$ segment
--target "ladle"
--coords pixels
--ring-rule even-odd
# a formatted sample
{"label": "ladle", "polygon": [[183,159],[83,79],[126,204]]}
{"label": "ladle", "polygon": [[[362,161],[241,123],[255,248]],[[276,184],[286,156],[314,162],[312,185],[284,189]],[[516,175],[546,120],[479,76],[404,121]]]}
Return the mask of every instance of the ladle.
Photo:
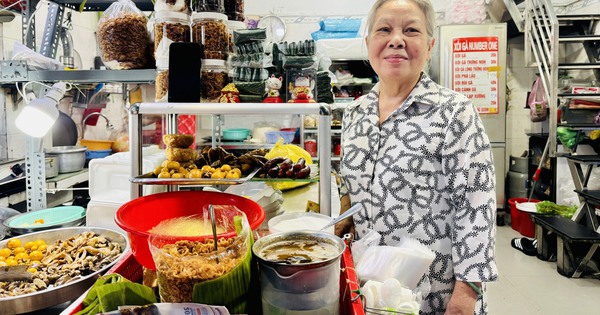
{"label": "ladle", "polygon": [[321,228],[320,230],[323,230],[334,225],[351,216],[358,212],[362,208],[362,204],[358,203],[351,207],[343,213]]}
{"label": "ladle", "polygon": [[218,242],[217,237],[216,225],[215,218],[215,214],[214,209],[212,204],[209,204],[209,210],[211,221],[212,232],[214,240],[214,246],[216,257],[215,255],[217,263],[219,263],[218,255],[217,251],[218,247],[217,246]]}

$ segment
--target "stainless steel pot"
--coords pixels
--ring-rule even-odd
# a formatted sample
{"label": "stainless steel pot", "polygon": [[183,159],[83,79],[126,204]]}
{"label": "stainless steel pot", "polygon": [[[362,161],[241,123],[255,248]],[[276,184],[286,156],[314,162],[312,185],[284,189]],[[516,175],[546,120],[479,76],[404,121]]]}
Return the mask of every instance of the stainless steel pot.
{"label": "stainless steel pot", "polygon": [[87,147],[81,146],[59,146],[46,149],[46,153],[48,153],[56,156],[58,160],[59,169],[59,173],[66,173],[75,172],[83,169],[85,162],[85,152],[87,149]]}
{"label": "stainless steel pot", "polygon": [[[327,313],[337,313],[337,308],[339,303],[340,265],[341,256],[345,249],[345,243],[338,237],[329,233],[313,231],[295,231],[271,234],[261,238],[254,243],[252,250],[255,257],[258,262],[263,310],[264,314],[275,313],[290,310],[317,310]],[[319,261],[303,262],[291,264],[283,260],[265,259],[269,256],[265,252],[277,246],[284,246],[289,241],[326,244],[335,249],[326,256],[329,258]]]}
{"label": "stainless steel pot", "polygon": [[51,178],[57,176],[59,173],[59,165],[58,158],[55,156],[47,156],[45,159],[45,177],[47,178]]}

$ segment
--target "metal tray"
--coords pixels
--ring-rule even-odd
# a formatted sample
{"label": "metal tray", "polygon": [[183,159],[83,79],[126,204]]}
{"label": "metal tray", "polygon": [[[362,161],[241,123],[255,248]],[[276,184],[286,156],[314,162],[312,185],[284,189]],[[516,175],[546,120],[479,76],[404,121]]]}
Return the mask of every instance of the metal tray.
{"label": "metal tray", "polygon": [[[38,239],[43,239],[47,244],[51,244],[60,239],[66,239],[72,236],[88,231],[95,232],[111,241],[118,242],[121,246],[122,252],[114,261],[95,272],[70,283],[46,289],[38,292],[5,298],[0,298],[0,313],[5,314],[11,314],[29,312],[46,308],[76,299],[83,292],[90,288],[99,276],[109,269],[122,258],[124,254],[129,248],[129,243],[125,235],[114,230],[96,227],[70,227],[65,228],[50,230],[23,235],[18,237],[22,242],[32,241]],[[8,239],[0,242],[0,247],[5,247]]]}
{"label": "metal tray", "polygon": [[258,168],[245,177],[242,177],[238,179],[223,179],[201,178],[183,178],[179,179],[163,178],[156,178],[153,173],[148,173],[138,176],[129,179],[131,182],[140,184],[149,185],[235,185],[243,183],[248,181],[253,178],[260,169]]}

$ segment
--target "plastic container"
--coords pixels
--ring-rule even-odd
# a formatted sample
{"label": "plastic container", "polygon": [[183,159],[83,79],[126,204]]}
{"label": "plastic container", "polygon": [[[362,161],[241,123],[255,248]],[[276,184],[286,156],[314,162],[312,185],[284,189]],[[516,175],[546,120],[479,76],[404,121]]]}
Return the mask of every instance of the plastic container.
{"label": "plastic container", "polygon": [[109,140],[97,140],[81,139],[80,142],[81,145],[87,147],[87,150],[93,151],[102,150],[109,150],[114,142],[115,141]]}
{"label": "plastic container", "polygon": [[[535,224],[533,221],[529,212],[520,210],[516,207],[518,203],[526,203],[528,198],[511,198],[508,202],[510,206],[511,220],[511,227],[518,232],[524,236],[529,237],[535,237]],[[531,199],[530,202],[536,203],[540,201],[536,199]]]}
{"label": "plastic container", "polygon": [[[135,199],[126,203],[117,210],[115,217],[116,224],[127,232],[132,252],[138,261],[146,268],[155,270],[155,265],[151,255],[148,242],[149,230],[160,222],[166,219],[191,215],[200,212],[210,204],[219,205],[235,206],[246,214],[251,229],[256,230],[265,219],[265,211],[255,202],[246,198],[230,194],[214,192],[196,191],[178,191],[145,196]],[[218,237],[232,237],[228,233],[218,234]]]}
{"label": "plastic container", "polygon": [[228,20],[227,22],[229,41],[228,40],[229,49],[229,53],[233,53],[234,49],[232,48],[234,47],[233,40],[233,31],[246,29],[246,26],[244,22],[232,20]]}
{"label": "plastic container", "polygon": [[[154,28],[154,52],[156,53],[163,38],[167,38],[174,42],[191,42],[191,34],[190,19],[189,15],[183,12],[161,11],[157,11],[156,14]],[[168,58],[168,48],[163,50],[161,56],[166,55]]]}
{"label": "plastic container", "polygon": [[156,59],[156,63],[157,71],[156,69],[155,90],[155,102],[168,102],[169,78],[169,72],[168,67],[169,69],[168,57],[162,56]]}
{"label": "plastic container", "polygon": [[[4,225],[8,227],[13,235],[19,235],[33,232],[37,232],[50,229],[82,225],[85,220],[86,214],[85,208],[78,206],[62,206],[60,207],[49,208],[25,213],[11,217],[4,221]],[[44,223],[35,223],[39,220]]]}
{"label": "plastic container", "polygon": [[[291,212],[289,213],[285,213],[274,217],[268,221],[269,233],[287,232],[296,231],[319,231],[319,229],[332,221],[331,217],[319,213],[309,212]],[[334,225],[323,231],[334,234]]]}
{"label": "plastic container", "polygon": [[242,128],[234,128],[232,129],[224,129],[223,132],[223,138],[224,140],[235,141],[242,141],[247,139],[250,133],[250,129]]}
{"label": "plastic container", "polygon": [[87,150],[85,154],[87,160],[88,159],[93,159],[102,158],[106,157],[110,155],[112,151],[113,150],[109,149],[107,150]]}
{"label": "plastic container", "polygon": [[203,54],[202,59],[216,59],[227,60],[229,48],[228,47],[228,34],[226,22],[227,20],[227,16],[220,13],[206,12],[196,12],[192,14],[192,41],[203,45]]}
{"label": "plastic container", "polygon": [[295,131],[268,131],[270,132],[265,132],[265,135],[267,143],[271,144],[276,143],[279,139],[280,137],[283,138],[285,144],[292,143],[294,139]]}
{"label": "plastic container", "polygon": [[221,90],[228,84],[228,77],[227,68],[224,60],[218,59],[203,59],[201,62],[201,98],[203,102],[218,102],[219,98],[221,95]]}

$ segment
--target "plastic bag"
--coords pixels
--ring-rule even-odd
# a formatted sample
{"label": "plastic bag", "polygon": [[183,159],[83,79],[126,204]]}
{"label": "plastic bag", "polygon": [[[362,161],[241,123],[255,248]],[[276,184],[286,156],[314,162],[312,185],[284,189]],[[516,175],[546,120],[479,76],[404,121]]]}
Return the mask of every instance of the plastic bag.
{"label": "plastic bag", "polygon": [[143,68],[150,64],[151,57],[152,53],[150,47],[150,38],[147,29],[147,18],[135,5],[131,0],[120,0],[111,4],[106,10],[98,23],[98,43],[103,63],[110,69],[136,69]]}
{"label": "plastic bag", "polygon": [[15,42],[12,55],[12,60],[21,60],[27,62],[27,66],[28,70],[58,70],[63,68],[63,64],[53,59],[44,56],[32,50],[26,46],[18,42]]}
{"label": "plastic bag", "polygon": [[561,143],[566,147],[573,150],[580,140],[580,138],[579,133],[568,128],[562,127],[558,127],[557,130],[557,136]]}
{"label": "plastic bag", "polygon": [[534,82],[530,93],[528,99],[527,103],[530,109],[530,118],[532,122],[540,122],[546,120],[547,116],[547,100],[545,90],[543,84],[539,75]]}

